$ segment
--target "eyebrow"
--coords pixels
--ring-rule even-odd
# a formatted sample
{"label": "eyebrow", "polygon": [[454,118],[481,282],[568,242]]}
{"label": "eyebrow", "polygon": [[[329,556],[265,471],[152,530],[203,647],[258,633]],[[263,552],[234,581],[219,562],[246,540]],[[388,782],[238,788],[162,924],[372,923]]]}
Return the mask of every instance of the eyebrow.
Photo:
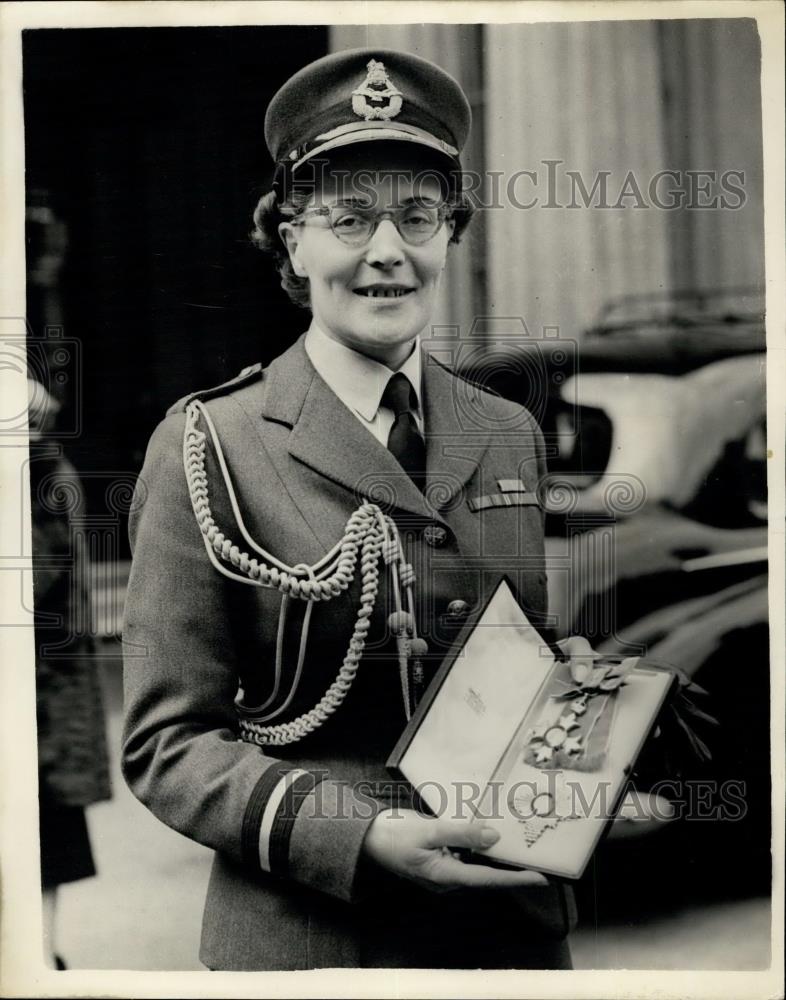
{"label": "eyebrow", "polygon": [[364,199],[356,197],[349,197],[345,198],[337,198],[332,201],[329,198],[323,199],[323,203],[329,207],[348,207],[367,208],[371,207],[371,203],[368,199]]}
{"label": "eyebrow", "polygon": [[[378,207],[370,199],[365,199],[354,197],[347,198],[337,198],[334,202],[324,198],[322,203],[328,207],[352,207],[366,209]],[[422,205],[431,207],[435,207],[442,203],[442,199],[424,196],[417,196],[413,195],[403,199],[394,207],[403,208],[413,205]]]}

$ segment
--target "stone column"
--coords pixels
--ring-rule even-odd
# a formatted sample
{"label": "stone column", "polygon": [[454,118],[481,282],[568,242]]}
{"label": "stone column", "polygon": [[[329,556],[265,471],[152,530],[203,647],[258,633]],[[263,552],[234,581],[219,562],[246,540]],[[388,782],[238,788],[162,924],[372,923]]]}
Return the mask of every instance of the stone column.
{"label": "stone column", "polygon": [[488,305],[492,316],[523,316],[531,335],[557,325],[562,337],[575,338],[595,320],[603,303],[622,294],[668,290],[671,282],[666,212],[645,206],[650,177],[665,165],[656,23],[643,21],[487,26],[484,67],[487,168],[500,171],[500,205],[487,211],[489,295]]}

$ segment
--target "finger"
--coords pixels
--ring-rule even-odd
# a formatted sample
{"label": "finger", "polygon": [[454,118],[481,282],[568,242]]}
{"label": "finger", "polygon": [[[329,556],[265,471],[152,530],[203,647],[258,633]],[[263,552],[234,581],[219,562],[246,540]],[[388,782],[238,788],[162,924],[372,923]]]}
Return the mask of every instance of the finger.
{"label": "finger", "polygon": [[431,879],[440,884],[453,884],[462,886],[480,888],[529,887],[545,886],[549,883],[544,876],[534,871],[497,869],[484,864],[469,864],[450,858],[441,858],[430,874]]}
{"label": "finger", "polygon": [[426,820],[427,825],[424,829],[424,837],[423,846],[429,848],[458,847],[465,847],[481,850],[491,847],[499,838],[499,834],[493,827],[479,823],[447,819]]}
{"label": "finger", "polygon": [[614,841],[653,833],[665,827],[676,815],[673,805],[661,796],[641,793],[629,793],[610,828],[609,837]]}

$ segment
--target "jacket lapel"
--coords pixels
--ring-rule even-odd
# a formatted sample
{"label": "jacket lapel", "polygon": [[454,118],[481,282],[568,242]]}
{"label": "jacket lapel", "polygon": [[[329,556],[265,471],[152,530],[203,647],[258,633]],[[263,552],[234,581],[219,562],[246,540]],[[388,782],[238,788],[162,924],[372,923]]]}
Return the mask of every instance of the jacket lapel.
{"label": "jacket lapel", "polygon": [[263,417],[292,426],[288,447],[290,456],[353,493],[356,505],[367,499],[379,503],[384,509],[392,506],[434,520],[435,512],[389,451],[371,434],[338,398],[317,373],[305,351],[302,336],[292,347],[271,364],[263,409]]}
{"label": "jacket lapel", "polygon": [[456,376],[425,352],[423,362],[425,436],[427,447],[427,492],[435,508],[444,510],[449,507],[478,468],[491,440],[491,432],[478,417],[478,405],[479,389]]}
{"label": "jacket lapel", "polygon": [[423,496],[390,453],[337,397],[317,373],[304,349],[304,337],[300,337],[296,343],[270,365],[262,416],[292,427],[287,449],[292,457],[352,493],[357,504],[366,498],[386,508],[393,507],[433,520],[441,520],[439,512],[449,507],[478,468],[491,440],[491,432],[478,417],[478,389],[457,377],[426,353],[423,359],[424,417],[427,454],[427,496]]}

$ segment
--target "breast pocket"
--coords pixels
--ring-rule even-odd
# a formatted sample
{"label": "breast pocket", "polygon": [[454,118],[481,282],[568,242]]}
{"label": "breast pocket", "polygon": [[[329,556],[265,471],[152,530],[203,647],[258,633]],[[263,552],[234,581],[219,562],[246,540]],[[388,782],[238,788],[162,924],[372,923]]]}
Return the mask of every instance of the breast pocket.
{"label": "breast pocket", "polygon": [[494,484],[497,489],[467,497],[467,507],[474,517],[480,545],[480,553],[487,559],[503,560],[506,564],[511,560],[516,563],[524,557],[526,562],[541,568],[538,564],[543,555],[543,515],[535,483],[530,487],[520,480],[497,480]]}

